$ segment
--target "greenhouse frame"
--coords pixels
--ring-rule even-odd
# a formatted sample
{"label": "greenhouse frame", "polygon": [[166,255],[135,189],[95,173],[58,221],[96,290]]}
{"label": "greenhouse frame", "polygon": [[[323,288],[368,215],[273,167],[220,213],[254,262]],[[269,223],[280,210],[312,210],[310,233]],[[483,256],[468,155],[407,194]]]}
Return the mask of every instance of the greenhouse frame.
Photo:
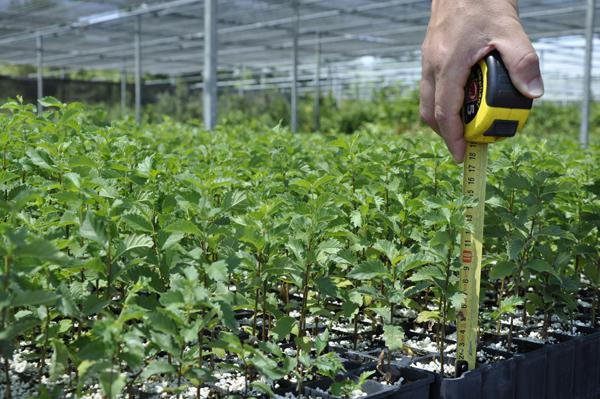
{"label": "greenhouse frame", "polygon": [[[419,55],[429,16],[430,2],[421,0],[354,1],[350,0],[323,1],[309,0],[302,1],[244,0],[221,1],[185,0],[159,1],[73,1],[65,0],[19,6],[6,3],[0,13],[3,23],[0,38],[0,60],[13,64],[38,65],[38,96],[43,97],[43,67],[59,67],[67,70],[86,69],[121,70],[124,81],[129,73],[134,75],[136,118],[140,119],[143,73],[173,75],[194,74],[204,89],[205,123],[209,129],[215,125],[217,87],[241,86],[248,91],[274,87],[291,90],[292,130],[297,130],[296,103],[299,90],[319,90],[322,85],[335,86],[347,81],[361,81],[369,85],[386,85],[393,81],[416,82],[420,75]],[[547,82],[546,98],[582,101],[582,143],[587,142],[586,127],[589,93],[599,92],[599,77],[591,72],[600,70],[597,58],[593,59],[593,38],[598,29],[594,24],[595,0],[519,1],[520,17],[540,56],[543,73]],[[356,62],[368,64],[368,71],[360,75],[354,71]],[[266,70],[276,76],[268,79],[259,78]],[[218,74],[224,71],[235,72],[220,80]],[[251,74],[251,79],[240,79],[241,71]]]}

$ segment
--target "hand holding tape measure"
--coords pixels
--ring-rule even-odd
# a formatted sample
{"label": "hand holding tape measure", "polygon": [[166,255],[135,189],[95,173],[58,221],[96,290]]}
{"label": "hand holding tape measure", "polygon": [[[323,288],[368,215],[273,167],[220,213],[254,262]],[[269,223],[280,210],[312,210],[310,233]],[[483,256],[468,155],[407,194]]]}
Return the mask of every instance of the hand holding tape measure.
{"label": "hand holding tape measure", "polygon": [[460,289],[466,296],[457,317],[456,377],[460,376],[463,372],[475,368],[476,362],[480,284],[484,217],[484,210],[488,143],[492,143],[515,135],[518,129],[522,128],[532,107],[532,100],[522,95],[514,86],[498,52],[494,51],[476,64],[472,69],[466,85],[462,116],[464,127],[464,136],[467,143],[464,165],[463,194],[476,200],[477,205],[467,209],[465,218],[472,228],[463,230],[461,237],[461,248]]}

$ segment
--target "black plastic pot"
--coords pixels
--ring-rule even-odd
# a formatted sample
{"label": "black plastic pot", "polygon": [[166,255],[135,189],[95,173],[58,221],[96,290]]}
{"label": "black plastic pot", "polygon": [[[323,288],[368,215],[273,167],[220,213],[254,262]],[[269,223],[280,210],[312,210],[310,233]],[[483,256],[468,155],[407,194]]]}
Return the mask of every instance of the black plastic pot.
{"label": "black plastic pot", "polygon": [[[430,387],[434,379],[433,375],[416,369],[390,365],[394,372],[404,379],[403,383],[397,386],[393,385],[386,385],[374,380],[368,380],[361,388],[368,394],[362,398],[373,399],[429,399]],[[323,378],[306,384],[304,388],[304,393],[309,396],[328,399],[340,399],[332,395],[327,392],[333,381],[327,378]],[[337,382],[348,378],[357,379],[362,372],[376,370],[376,363],[371,363],[368,365],[358,368],[336,378]]]}
{"label": "black plastic pot", "polygon": [[572,397],[575,399],[590,399],[600,397],[600,331],[590,335],[574,339],[575,343],[574,354],[575,354],[573,374],[574,374],[573,387],[573,393]]}
{"label": "black plastic pot", "polygon": [[[537,343],[525,340],[515,339],[515,347],[523,351],[506,360],[491,364],[481,366],[465,373],[460,378],[445,378],[435,373],[435,380],[431,387],[430,398],[435,399],[594,399],[600,398],[600,332],[585,336],[572,337],[560,343],[541,346]],[[417,361],[432,360],[432,356],[414,359]]]}

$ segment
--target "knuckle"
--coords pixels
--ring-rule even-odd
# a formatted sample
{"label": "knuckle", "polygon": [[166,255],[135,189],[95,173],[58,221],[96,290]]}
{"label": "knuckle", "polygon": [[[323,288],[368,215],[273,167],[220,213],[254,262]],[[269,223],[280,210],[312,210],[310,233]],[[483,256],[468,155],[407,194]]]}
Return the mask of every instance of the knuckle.
{"label": "knuckle", "polygon": [[439,123],[443,123],[448,121],[451,117],[450,113],[448,112],[446,108],[440,105],[436,105],[435,107],[434,116],[435,120]]}
{"label": "knuckle", "polygon": [[536,52],[532,50],[531,50],[529,51],[528,51],[524,54],[517,60],[516,67],[518,69],[522,69],[534,67],[538,67],[539,65],[539,58]]}
{"label": "knuckle", "polygon": [[420,107],[420,120],[431,126],[433,125],[435,120],[434,117],[433,113],[430,108],[429,108],[422,105]]}

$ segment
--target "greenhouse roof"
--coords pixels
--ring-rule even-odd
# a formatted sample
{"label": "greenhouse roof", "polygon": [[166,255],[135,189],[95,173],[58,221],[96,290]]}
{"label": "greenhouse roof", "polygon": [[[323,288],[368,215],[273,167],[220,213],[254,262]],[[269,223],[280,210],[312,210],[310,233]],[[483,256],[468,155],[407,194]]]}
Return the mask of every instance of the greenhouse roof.
{"label": "greenhouse roof", "polygon": [[[170,75],[201,74],[203,66],[203,0],[104,0],[14,0],[0,2],[0,60],[12,64],[36,64],[36,39],[43,36],[44,66],[70,69],[134,69],[134,32],[140,17],[143,72]],[[366,80],[381,81],[388,79],[416,80],[419,75],[419,48],[425,34],[431,2],[427,0],[298,0],[300,81],[312,79],[316,55],[315,46],[320,43],[324,65],[335,73],[356,79],[368,72]],[[218,62],[220,71],[231,71],[235,81],[239,83],[242,69],[283,76],[268,83],[276,86],[286,84],[291,66],[292,28],[296,14],[293,0],[218,0]],[[576,79],[582,75],[585,15],[587,4],[586,0],[520,0],[520,13],[527,31],[541,54],[545,70],[553,74],[558,82],[562,79]],[[234,84],[221,80],[220,85]],[[253,80],[248,86],[260,84]]]}

